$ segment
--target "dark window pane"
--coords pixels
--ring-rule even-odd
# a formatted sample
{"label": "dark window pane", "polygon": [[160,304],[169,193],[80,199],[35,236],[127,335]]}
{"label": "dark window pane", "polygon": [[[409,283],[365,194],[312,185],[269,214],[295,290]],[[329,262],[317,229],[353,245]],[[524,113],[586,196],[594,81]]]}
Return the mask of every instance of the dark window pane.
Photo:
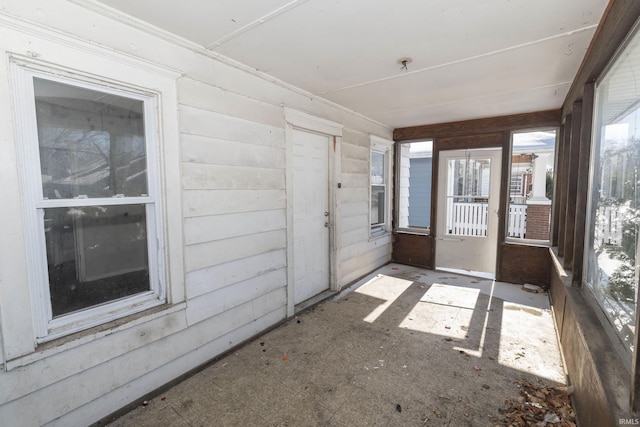
{"label": "dark window pane", "polygon": [[34,77],[35,99],[44,197],[51,199],[71,198],[82,196],[90,198],[111,197],[116,195],[137,196],[148,194],[147,185],[143,101],[86,89]]}
{"label": "dark window pane", "polygon": [[371,225],[380,224],[385,222],[384,212],[385,208],[385,187],[373,185],[371,188]]}
{"label": "dark window pane", "polygon": [[45,209],[45,217],[44,221],[49,279],[52,309],[54,317],[150,290],[147,244],[145,205],[120,205]]}

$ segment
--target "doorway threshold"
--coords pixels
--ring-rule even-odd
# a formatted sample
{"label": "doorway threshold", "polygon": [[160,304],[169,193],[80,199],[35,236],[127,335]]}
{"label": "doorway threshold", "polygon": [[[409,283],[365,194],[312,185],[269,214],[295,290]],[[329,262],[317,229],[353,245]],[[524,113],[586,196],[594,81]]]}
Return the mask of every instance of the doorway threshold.
{"label": "doorway threshold", "polygon": [[470,270],[459,269],[436,267],[436,271],[440,271],[453,273],[468,276],[486,279],[495,280],[495,273],[486,272],[482,272]]}
{"label": "doorway threshold", "polygon": [[307,309],[320,303],[337,294],[337,292],[330,289],[328,289],[294,306],[294,313],[297,314]]}

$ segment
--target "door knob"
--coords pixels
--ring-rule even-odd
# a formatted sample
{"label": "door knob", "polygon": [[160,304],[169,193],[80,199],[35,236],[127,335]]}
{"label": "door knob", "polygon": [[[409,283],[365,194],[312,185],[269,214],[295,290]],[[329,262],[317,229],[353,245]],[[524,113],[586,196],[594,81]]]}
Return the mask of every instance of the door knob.
{"label": "door knob", "polygon": [[324,214],[325,217],[328,217],[329,216],[329,212],[327,211],[325,211]]}
{"label": "door knob", "polygon": [[324,226],[327,228],[329,228],[330,227],[329,222],[325,222]]}

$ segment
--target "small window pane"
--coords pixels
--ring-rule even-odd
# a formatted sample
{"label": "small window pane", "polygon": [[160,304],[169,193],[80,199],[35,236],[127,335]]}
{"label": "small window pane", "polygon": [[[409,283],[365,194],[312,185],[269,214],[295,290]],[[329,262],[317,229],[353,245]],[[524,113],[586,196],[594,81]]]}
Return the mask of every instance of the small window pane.
{"label": "small window pane", "polygon": [[371,154],[371,185],[384,184],[384,176],[385,172],[384,163],[384,153],[377,152],[373,151]]}
{"label": "small window pane", "polygon": [[428,229],[430,225],[431,197],[432,157],[432,140],[400,144],[399,165],[398,212],[398,228],[423,228]]}
{"label": "small window pane", "polygon": [[381,224],[385,222],[385,186],[381,186],[373,185],[371,188],[371,225]]}
{"label": "small window pane", "polygon": [[148,194],[147,185],[143,101],[73,86],[34,77],[34,85],[43,192],[45,199],[60,199],[82,197],[92,198],[111,197],[118,195],[129,196],[139,196]]}
{"label": "small window pane", "polygon": [[145,205],[120,205],[45,209],[44,223],[50,291],[53,316],[58,316],[150,290]]}

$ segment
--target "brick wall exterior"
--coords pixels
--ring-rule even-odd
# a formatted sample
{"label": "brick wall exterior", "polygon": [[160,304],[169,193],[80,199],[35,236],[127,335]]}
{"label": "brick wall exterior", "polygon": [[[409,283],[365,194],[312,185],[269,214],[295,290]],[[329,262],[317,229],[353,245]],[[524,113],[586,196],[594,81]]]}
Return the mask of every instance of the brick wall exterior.
{"label": "brick wall exterior", "polygon": [[526,229],[525,238],[529,239],[544,240],[549,240],[549,231],[551,207],[551,204],[528,204],[527,208]]}

